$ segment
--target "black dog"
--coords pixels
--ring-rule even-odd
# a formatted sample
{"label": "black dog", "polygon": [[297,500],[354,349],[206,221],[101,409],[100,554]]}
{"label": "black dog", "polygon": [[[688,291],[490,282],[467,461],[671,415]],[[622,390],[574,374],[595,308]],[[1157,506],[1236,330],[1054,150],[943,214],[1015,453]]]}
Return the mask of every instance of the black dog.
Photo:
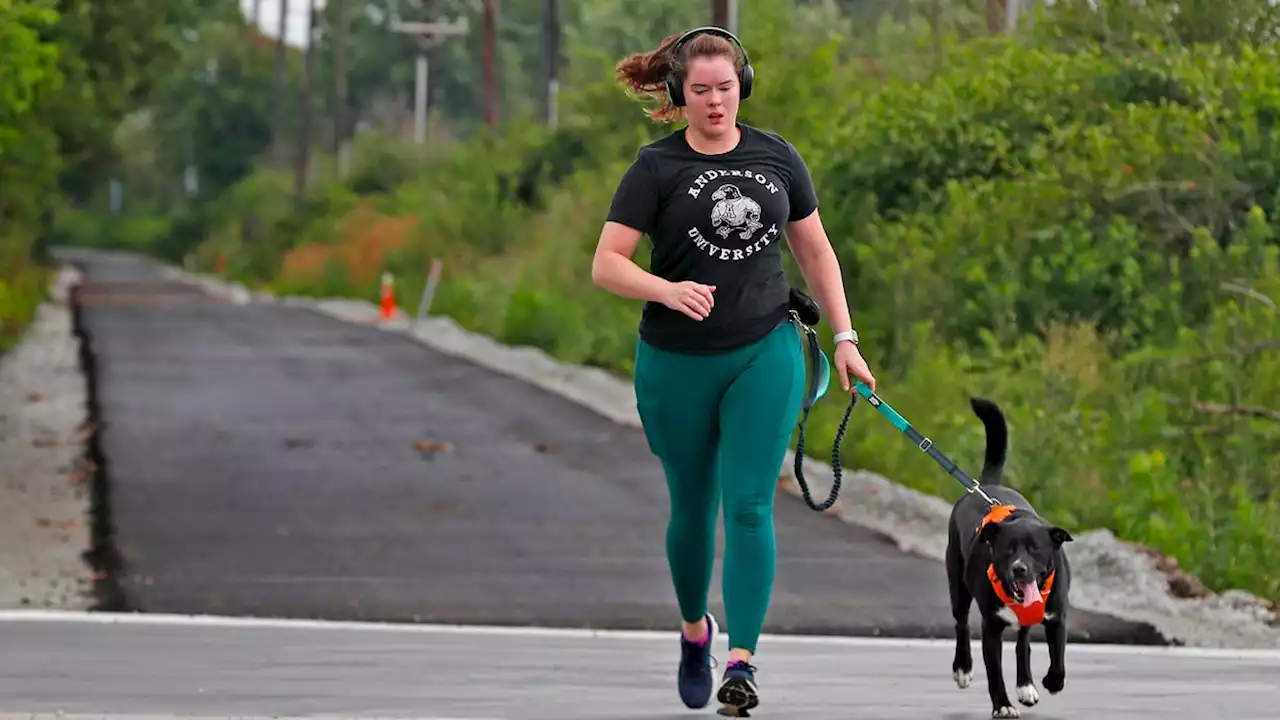
{"label": "black dog", "polygon": [[1064,662],[1070,569],[1063,545],[1073,539],[1067,531],[1042,519],[1022,494],[1001,485],[1009,434],[1003,413],[994,402],[976,397],[970,404],[986,428],[984,465],[979,480],[986,494],[1001,505],[994,508],[977,493],[968,493],[954,505],[950,520],[946,563],[956,634],[953,676],[961,689],[970,686],[973,663],[970,646],[969,609],[975,599],[982,617],[982,650],[994,718],[1018,718],[1020,713],[1009,701],[1002,672],[1003,633],[1007,627],[1017,628],[1016,655],[1017,699],[1028,708],[1039,701],[1030,668],[1030,627],[1043,622],[1051,661],[1042,686],[1054,695],[1063,689],[1065,680]]}

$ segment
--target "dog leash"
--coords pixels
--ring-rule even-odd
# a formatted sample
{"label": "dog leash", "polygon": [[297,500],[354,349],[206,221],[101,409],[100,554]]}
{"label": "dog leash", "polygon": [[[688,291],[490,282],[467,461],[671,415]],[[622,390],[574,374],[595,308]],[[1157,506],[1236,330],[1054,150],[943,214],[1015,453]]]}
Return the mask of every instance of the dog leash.
{"label": "dog leash", "polygon": [[811,509],[821,512],[830,508],[837,499],[842,484],[842,467],[840,449],[850,417],[859,397],[866,399],[878,412],[964,486],[967,492],[978,494],[993,507],[999,504],[984,491],[979,483],[960,468],[927,437],[920,433],[899,413],[861,381],[856,381],[834,439],[831,464],[834,483],[828,497],[820,506],[814,503],[803,473],[803,464],[806,424],[812,408],[827,393],[831,374],[830,361],[822,350],[812,323],[804,321],[813,318],[814,311],[807,313],[807,318],[801,318],[801,312],[807,308],[797,309],[794,305],[798,291],[793,291],[793,306],[790,316],[806,336],[810,361],[813,367],[809,389],[804,401],[795,455],[794,474],[801,488],[804,500]]}

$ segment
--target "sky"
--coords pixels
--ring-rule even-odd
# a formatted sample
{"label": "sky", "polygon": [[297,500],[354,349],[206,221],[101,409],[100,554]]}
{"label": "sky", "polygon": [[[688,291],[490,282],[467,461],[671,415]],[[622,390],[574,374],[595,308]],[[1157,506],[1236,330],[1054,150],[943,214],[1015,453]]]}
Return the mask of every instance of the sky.
{"label": "sky", "polygon": [[[286,42],[299,47],[304,44],[306,29],[306,13],[309,3],[305,0],[289,0],[289,10],[286,25]],[[258,23],[265,35],[273,38],[278,37],[279,31],[278,17],[280,9],[280,0],[260,0],[261,17]],[[255,0],[238,0],[246,17],[252,19]],[[319,9],[326,4],[326,0],[317,0],[316,5]]]}

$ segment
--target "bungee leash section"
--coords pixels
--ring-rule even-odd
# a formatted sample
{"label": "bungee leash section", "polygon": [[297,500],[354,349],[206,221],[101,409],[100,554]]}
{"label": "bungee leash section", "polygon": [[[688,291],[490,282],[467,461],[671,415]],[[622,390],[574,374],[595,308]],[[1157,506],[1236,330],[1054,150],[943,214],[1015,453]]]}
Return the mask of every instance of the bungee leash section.
{"label": "bungee leash section", "polygon": [[950,475],[959,481],[966,491],[980,495],[993,507],[999,504],[985,492],[977,481],[962,470],[929,439],[918,431],[899,413],[861,381],[856,382],[834,438],[831,461],[833,484],[827,499],[821,504],[815,504],[803,473],[806,424],[812,408],[826,393],[830,383],[830,361],[821,349],[815,328],[819,317],[817,309],[812,300],[793,288],[791,315],[795,323],[806,335],[809,360],[811,364],[809,389],[804,400],[794,463],[794,474],[806,503],[812,509],[819,512],[827,510],[835,503],[841,488],[842,479],[841,446],[851,414],[859,398],[863,398],[918,447],[932,458]]}

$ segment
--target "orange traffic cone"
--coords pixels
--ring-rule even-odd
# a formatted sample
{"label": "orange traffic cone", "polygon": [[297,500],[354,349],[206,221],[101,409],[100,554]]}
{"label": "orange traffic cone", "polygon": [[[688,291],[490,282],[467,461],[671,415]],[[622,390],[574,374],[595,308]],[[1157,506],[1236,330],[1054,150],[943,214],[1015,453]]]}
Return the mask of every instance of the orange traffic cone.
{"label": "orange traffic cone", "polygon": [[380,317],[384,321],[388,321],[393,319],[396,311],[396,305],[393,286],[394,284],[392,275],[388,272],[384,272],[381,277]]}

